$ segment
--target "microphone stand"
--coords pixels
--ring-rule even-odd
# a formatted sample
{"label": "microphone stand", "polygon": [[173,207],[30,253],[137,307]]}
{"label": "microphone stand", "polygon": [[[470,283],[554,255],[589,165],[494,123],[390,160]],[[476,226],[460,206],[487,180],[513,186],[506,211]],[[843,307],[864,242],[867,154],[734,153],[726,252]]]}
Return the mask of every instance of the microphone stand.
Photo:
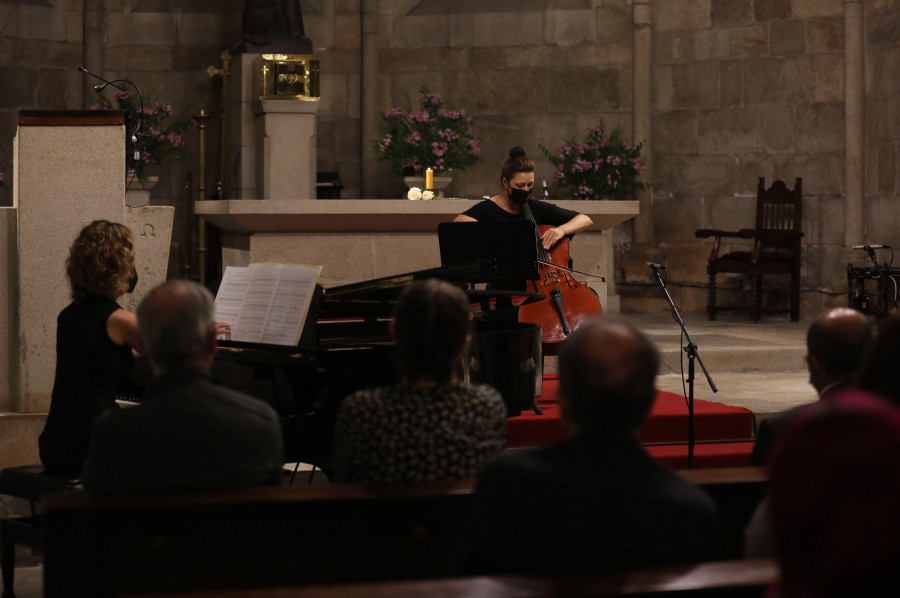
{"label": "microphone stand", "polygon": [[671,307],[673,319],[680,325],[683,337],[687,339],[687,344],[684,348],[688,356],[688,446],[688,468],[691,469],[693,465],[693,457],[695,442],[694,419],[694,396],[695,358],[699,364],[705,376],[712,391],[716,393],[718,389],[702,361],[697,346],[692,340],[678,311],[668,291],[659,271],[664,266],[649,264],[657,281],[661,288],[664,296]]}
{"label": "microphone stand", "polygon": [[[873,264],[873,273],[880,279],[881,289],[881,297],[879,301],[879,308],[876,316],[879,320],[887,316],[890,311],[896,307],[896,298],[892,298],[888,284],[892,280],[891,275],[890,268],[879,263],[874,252],[876,248],[869,245],[865,245],[861,248],[866,251]],[[886,246],[881,246],[884,248],[890,248]]]}
{"label": "microphone stand", "polygon": [[137,85],[131,81],[122,79],[108,80],[86,69],[83,65],[79,65],[78,70],[102,82],[94,86],[94,91],[99,94],[108,86],[112,87],[127,94],[127,89],[117,84],[120,83],[131,86],[138,95],[140,108],[139,113],[130,119],[133,124],[130,133],[131,140],[133,145],[133,162],[139,161],[140,157],[137,144],[139,136],[143,134],[142,129],[145,116],[144,109],[143,97],[141,92]]}

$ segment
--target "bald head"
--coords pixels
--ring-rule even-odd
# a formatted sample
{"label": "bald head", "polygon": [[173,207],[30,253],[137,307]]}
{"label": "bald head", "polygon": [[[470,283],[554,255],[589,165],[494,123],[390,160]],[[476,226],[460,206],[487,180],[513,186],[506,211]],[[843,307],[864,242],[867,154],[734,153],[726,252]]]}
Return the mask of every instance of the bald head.
{"label": "bald head", "polygon": [[658,352],[646,336],[625,320],[609,316],[600,316],[584,323],[564,342],[559,356],[560,390],[567,422],[577,430],[598,429],[631,432],[637,430],[651,408],[655,395],[655,381],[659,365]]}
{"label": "bald head", "polygon": [[199,284],[186,280],[173,280],[154,288],[143,300],[137,310],[138,326],[146,356],[162,371],[187,367],[209,367],[209,361],[215,350],[215,334],[214,301],[210,292]]}
{"label": "bald head", "polygon": [[807,336],[807,361],[810,371],[810,383],[820,392],[826,387],[835,383],[849,381],[859,369],[864,355],[873,338],[873,329],[862,313],[849,308],[841,307],[828,310],[818,317],[810,326]]}

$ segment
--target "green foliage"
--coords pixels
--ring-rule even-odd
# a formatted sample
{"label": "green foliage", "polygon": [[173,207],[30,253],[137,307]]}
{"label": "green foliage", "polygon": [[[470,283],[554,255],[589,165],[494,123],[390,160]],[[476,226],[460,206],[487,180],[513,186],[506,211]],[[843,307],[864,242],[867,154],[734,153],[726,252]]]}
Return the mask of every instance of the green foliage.
{"label": "green foliage", "polygon": [[435,93],[430,93],[424,85],[420,90],[420,109],[412,110],[407,97],[406,107],[395,107],[385,113],[379,126],[379,139],[373,143],[379,160],[389,162],[393,170],[400,174],[413,176],[422,174],[429,167],[437,173],[453,169],[463,170],[479,161],[481,151],[478,140],[470,133],[471,120],[464,109],[445,109],[443,97]]}
{"label": "green foliage", "polygon": [[556,168],[552,181],[555,187],[562,190],[574,199],[597,200],[617,200],[630,199],[633,191],[645,188],[645,184],[636,179],[645,168],[639,160],[642,143],[634,145],[623,139],[623,130],[618,126],[607,138],[602,120],[599,125],[590,127],[582,142],[565,140],[553,154],[541,144],[540,150]]}
{"label": "green foliage", "polygon": [[[115,105],[103,95],[99,104],[90,107],[94,109],[118,109],[124,111],[128,136],[126,140],[126,168],[135,172],[139,179],[146,180],[146,167],[166,161],[179,161],[184,159],[184,133],[192,126],[189,121],[169,121],[173,114],[172,106],[166,103],[155,101],[142,107],[139,94],[119,90],[114,93]],[[135,146],[132,142],[131,133],[137,130],[137,158],[135,158]]]}

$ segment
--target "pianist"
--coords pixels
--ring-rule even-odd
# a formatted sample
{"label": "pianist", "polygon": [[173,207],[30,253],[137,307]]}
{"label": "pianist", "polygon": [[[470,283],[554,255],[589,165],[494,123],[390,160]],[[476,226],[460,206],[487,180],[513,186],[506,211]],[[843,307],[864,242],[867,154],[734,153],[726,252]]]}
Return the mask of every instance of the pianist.
{"label": "pianist", "polygon": [[282,478],[283,448],[281,429],[277,414],[270,406],[252,397],[214,384],[209,374],[216,348],[217,325],[214,321],[213,298],[207,289],[192,281],[174,280],[153,289],[139,305],[137,317],[145,354],[156,377],[139,406],[108,412],[96,420],[83,476],[84,487],[92,493],[115,494],[155,491],[200,490],[280,483]]}
{"label": "pianist", "polygon": [[499,393],[486,385],[465,386],[459,382],[457,373],[469,335],[470,310],[466,294],[446,281],[426,280],[411,285],[400,297],[394,316],[392,332],[397,348],[397,361],[403,382],[396,386],[359,391],[345,399],[340,407],[336,424],[334,482],[364,482],[418,481],[474,477],[479,473],[487,460],[506,446],[506,407]]}
{"label": "pianist", "polygon": [[56,367],[49,414],[39,441],[40,458],[48,475],[69,479],[77,479],[87,454],[92,422],[101,412],[116,408],[115,393],[129,378],[134,362],[132,348],[141,350],[136,316],[118,306],[117,299],[134,288],[137,279],[134,267],[134,249],[131,231],[121,224],[99,219],[83,228],[71,247],[66,264],[66,272],[73,300],[59,315],[57,320]]}

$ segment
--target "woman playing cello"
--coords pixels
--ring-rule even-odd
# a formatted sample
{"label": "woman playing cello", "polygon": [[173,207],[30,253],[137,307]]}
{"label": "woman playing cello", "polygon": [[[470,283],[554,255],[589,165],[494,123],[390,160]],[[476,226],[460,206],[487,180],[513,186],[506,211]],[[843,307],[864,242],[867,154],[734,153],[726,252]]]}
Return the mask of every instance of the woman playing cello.
{"label": "woman playing cello", "polygon": [[500,176],[502,192],[478,203],[455,218],[455,222],[485,221],[490,222],[526,219],[523,208],[526,203],[531,210],[538,225],[547,225],[552,226],[542,233],[543,247],[549,250],[564,237],[569,237],[591,226],[592,222],[588,216],[562,208],[552,203],[540,201],[531,198],[535,182],[534,163],[522,147],[516,146],[509,151],[509,159],[502,165]]}
{"label": "woman playing cello", "polygon": [[539,256],[541,279],[524,283],[518,282],[502,286],[509,290],[526,290],[544,294],[548,301],[524,306],[519,312],[519,320],[542,325],[542,338],[546,349],[569,334],[583,318],[603,312],[600,304],[591,290],[573,279],[568,268],[568,238],[592,225],[592,220],[587,216],[551,203],[532,199],[531,195],[534,185],[534,163],[518,145],[510,150],[508,159],[502,166],[500,178],[503,192],[477,204],[455,218],[455,222],[531,220],[536,226],[536,240],[540,239]]}

